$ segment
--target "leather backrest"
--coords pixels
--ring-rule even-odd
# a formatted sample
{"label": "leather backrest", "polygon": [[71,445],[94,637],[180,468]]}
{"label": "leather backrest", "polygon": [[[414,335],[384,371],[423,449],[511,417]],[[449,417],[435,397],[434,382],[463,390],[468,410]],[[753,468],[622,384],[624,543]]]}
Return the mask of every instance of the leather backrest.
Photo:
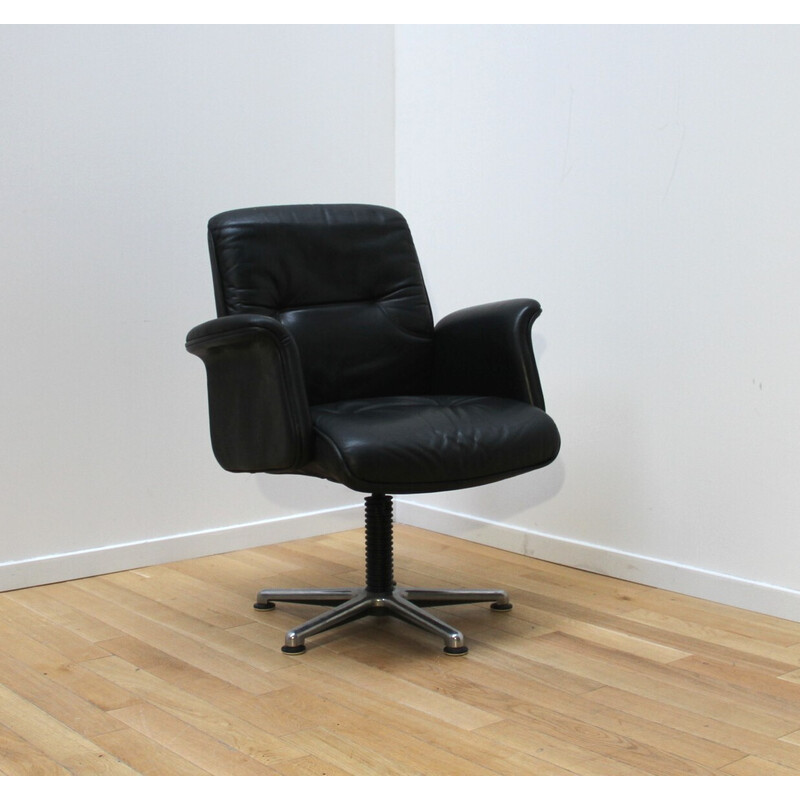
{"label": "leather backrest", "polygon": [[218,316],[257,313],[277,318],[292,334],[299,349],[310,405],[356,398],[429,393],[431,386],[433,322],[416,251],[405,219],[396,211],[383,207],[362,205],[303,205],[253,208],[226,212],[209,220],[209,243],[214,276]]}

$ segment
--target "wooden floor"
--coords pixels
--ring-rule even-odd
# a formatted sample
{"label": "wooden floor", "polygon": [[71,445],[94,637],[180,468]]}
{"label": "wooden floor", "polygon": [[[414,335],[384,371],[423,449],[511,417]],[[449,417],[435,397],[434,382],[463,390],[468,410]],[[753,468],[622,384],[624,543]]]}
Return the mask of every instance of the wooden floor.
{"label": "wooden floor", "polygon": [[319,612],[318,608],[284,605],[265,613],[251,609],[257,590],[269,586],[342,586],[363,584],[363,533],[354,531],[106,576],[0,594],[0,772],[7,775],[723,775],[800,775],[800,625],[550,564],[412,528],[396,526],[396,578],[400,584],[423,586],[502,587],[512,592],[513,612],[493,612],[483,605],[434,610],[465,633],[471,652],[465,657],[446,657],[438,639],[392,619],[370,617],[311,639],[304,656],[281,654],[284,630]]}

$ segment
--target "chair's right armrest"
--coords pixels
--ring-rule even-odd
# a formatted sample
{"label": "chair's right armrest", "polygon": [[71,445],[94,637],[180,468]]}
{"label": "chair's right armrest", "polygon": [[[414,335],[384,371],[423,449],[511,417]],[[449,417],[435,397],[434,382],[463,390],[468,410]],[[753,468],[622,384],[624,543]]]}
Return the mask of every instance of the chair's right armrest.
{"label": "chair's right armrest", "polygon": [[434,329],[435,357],[434,380],[436,393],[449,394],[482,394],[513,398],[545,410],[545,404],[531,341],[531,327],[541,312],[541,306],[535,299],[521,298],[475,306],[457,311],[440,320]]}
{"label": "chair's right armrest", "polygon": [[291,471],[307,462],[310,454],[311,423],[300,358],[294,339],[286,328],[275,318],[253,314],[239,314],[214,319],[196,326],[186,336],[186,349],[204,362],[207,376],[210,429],[214,454],[222,467],[233,472]]}

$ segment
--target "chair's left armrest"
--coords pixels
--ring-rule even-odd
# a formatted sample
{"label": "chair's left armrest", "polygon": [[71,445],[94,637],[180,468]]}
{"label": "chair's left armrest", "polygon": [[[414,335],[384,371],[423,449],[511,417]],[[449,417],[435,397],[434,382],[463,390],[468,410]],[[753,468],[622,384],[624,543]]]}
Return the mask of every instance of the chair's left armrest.
{"label": "chair's left armrest", "polygon": [[441,319],[435,328],[434,392],[442,394],[489,395],[513,398],[544,409],[545,404],[531,341],[531,326],[541,312],[541,305],[533,299],[515,299],[471,307],[453,313]]}
{"label": "chair's left armrest", "polygon": [[186,337],[186,349],[204,362],[207,375],[209,412],[212,444],[216,458],[224,469],[237,472],[290,471],[304,464],[310,456],[311,424],[299,353],[291,333],[275,318],[254,314],[239,314],[214,319],[194,327]]}

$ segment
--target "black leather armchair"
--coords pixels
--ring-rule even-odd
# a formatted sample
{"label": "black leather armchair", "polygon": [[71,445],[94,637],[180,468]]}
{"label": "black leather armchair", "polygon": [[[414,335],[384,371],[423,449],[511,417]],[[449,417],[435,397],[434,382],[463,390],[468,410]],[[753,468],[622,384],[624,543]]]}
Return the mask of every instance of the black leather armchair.
{"label": "black leather armchair", "polygon": [[471,488],[544,467],[556,458],[561,443],[556,426],[546,413],[529,332],[541,309],[535,300],[523,299],[492,303],[453,313],[434,326],[416,252],[406,221],[393,209],[363,205],[309,205],[254,208],[226,212],[210,219],[208,231],[218,318],[194,327],[187,336],[186,348],[206,366],[212,446],[221,467],[234,472],[292,473],[328,479],[366,495],[366,584],[364,588],[262,590],[254,607],[268,611],[277,600],[333,607],[287,633],[283,652],[304,653],[306,638],[367,614],[391,614],[443,638],[447,655],[466,654],[463,634],[426,611],[425,607],[488,601],[496,611],[512,608],[505,590],[400,589],[394,583],[392,547],[392,495]]}

